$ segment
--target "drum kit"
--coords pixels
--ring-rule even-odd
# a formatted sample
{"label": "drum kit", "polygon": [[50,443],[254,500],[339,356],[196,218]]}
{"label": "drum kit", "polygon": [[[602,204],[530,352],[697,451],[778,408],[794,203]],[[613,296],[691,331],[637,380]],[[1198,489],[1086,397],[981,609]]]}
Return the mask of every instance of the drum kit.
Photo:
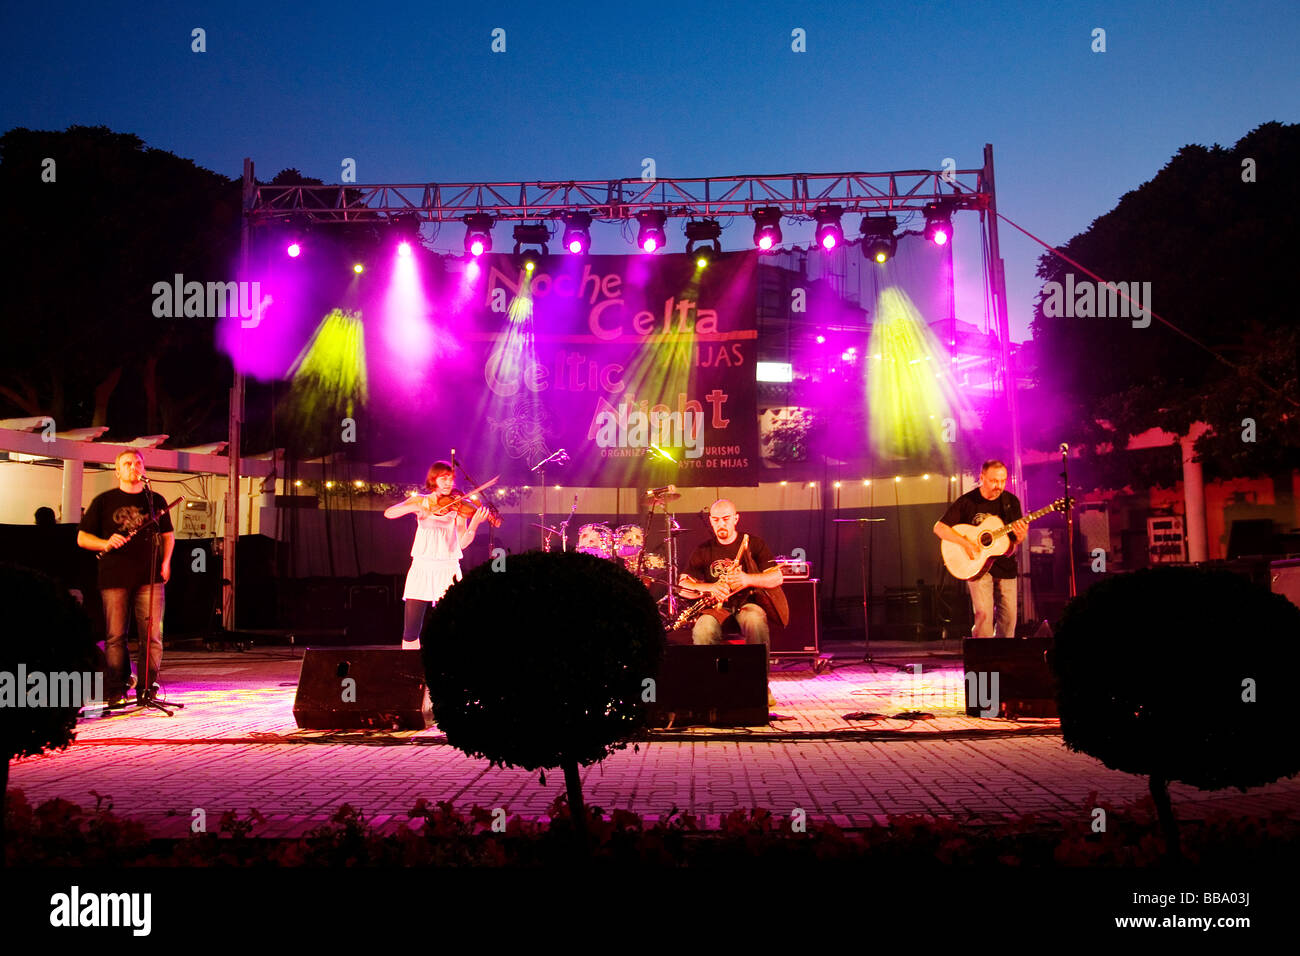
{"label": "drum kit", "polygon": [[[583,524],[578,530],[575,551],[620,563],[643,583],[658,600],[662,615],[669,621],[677,615],[679,588],[674,585],[678,578],[678,557],[677,538],[686,532],[672,515],[669,505],[682,497],[673,484],[647,492],[643,500],[649,508],[644,524],[624,524],[614,528],[603,522]],[[663,541],[654,548],[646,548],[647,528],[652,526],[656,510],[663,506]],[[567,550],[567,527],[570,522],[567,518],[557,529],[535,523],[545,534],[545,544],[549,546],[550,535],[559,535],[562,550]]]}

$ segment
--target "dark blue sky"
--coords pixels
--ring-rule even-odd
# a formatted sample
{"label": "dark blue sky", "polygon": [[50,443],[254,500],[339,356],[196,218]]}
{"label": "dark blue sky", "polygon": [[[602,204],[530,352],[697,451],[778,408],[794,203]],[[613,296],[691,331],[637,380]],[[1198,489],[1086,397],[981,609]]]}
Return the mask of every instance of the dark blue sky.
{"label": "dark blue sky", "polygon": [[[0,128],[62,129],[74,124],[106,125],[233,177],[247,154],[265,179],[285,166],[336,183],[344,156],[357,159],[359,183],[639,177],[643,157],[654,157],[659,177],[935,168],[952,156],[961,168],[979,166],[984,142],[994,143],[1001,211],[1050,242],[1062,243],[1148,179],[1185,143],[1229,145],[1263,121],[1295,122],[1300,113],[1295,50],[1300,47],[1300,8],[1293,2],[1198,3],[710,3],[689,4],[309,3],[280,6],[249,3],[5,4],[0,41],[7,79]],[[1036,290],[1037,246],[1002,226],[1014,339],[1024,339]],[[960,317],[979,322],[979,243],[973,213],[956,219]],[[460,251],[461,230],[446,229],[434,248]],[[750,226],[723,234],[727,249],[748,245]],[[207,53],[190,52],[192,28],[206,29]],[[807,53],[791,52],[791,30],[806,30]],[[1105,28],[1107,53],[1092,53],[1092,29]],[[491,53],[491,32],[506,29],[506,53]],[[625,252],[614,237],[597,237],[596,251]]]}

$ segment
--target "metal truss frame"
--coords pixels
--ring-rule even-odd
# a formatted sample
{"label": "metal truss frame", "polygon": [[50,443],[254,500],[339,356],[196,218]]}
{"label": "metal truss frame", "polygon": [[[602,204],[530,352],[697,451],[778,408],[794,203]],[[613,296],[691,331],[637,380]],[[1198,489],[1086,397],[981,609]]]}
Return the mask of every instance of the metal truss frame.
{"label": "metal truss frame", "polygon": [[818,205],[838,205],[846,213],[877,214],[922,210],[928,202],[946,201],[958,208],[988,209],[992,195],[987,168],[971,170],[817,173],[701,178],[624,179],[599,181],[343,185],[255,185],[247,215],[253,226],[288,218],[319,223],[373,221],[414,214],[425,222],[454,222],[471,213],[488,213],[498,220],[521,221],[555,218],[562,212],[582,210],[601,220],[625,220],[644,210],[660,210],[673,217],[750,217],[758,207],[778,207],[784,216],[811,218]]}

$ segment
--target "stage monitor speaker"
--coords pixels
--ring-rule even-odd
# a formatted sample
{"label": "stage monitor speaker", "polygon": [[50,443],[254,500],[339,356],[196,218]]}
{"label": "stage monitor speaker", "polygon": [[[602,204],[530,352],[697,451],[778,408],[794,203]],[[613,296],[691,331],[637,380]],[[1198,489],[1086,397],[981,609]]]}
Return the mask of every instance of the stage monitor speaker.
{"label": "stage monitor speaker", "polygon": [[1270,586],[1273,593],[1282,595],[1296,605],[1300,607],[1300,559],[1291,559],[1272,562],[1270,566]]}
{"label": "stage monitor speaker", "polygon": [[1039,717],[1058,717],[1055,680],[1045,657],[1053,645],[1053,638],[1006,639],[994,638],[970,638],[963,641],[963,652],[966,693],[966,712],[968,716]]}
{"label": "stage monitor speaker", "polygon": [[384,729],[421,730],[432,725],[432,716],[420,652],[392,648],[308,648],[303,659],[293,711],[297,726],[308,729]]}
{"label": "stage monitor speaker", "polygon": [[819,651],[818,578],[794,581],[786,581],[782,586],[789,605],[789,623],[785,627],[773,626],[770,633],[771,653],[778,657],[818,657]]}
{"label": "stage monitor speaker", "polygon": [[649,707],[650,726],[657,727],[703,724],[717,726],[762,726],[768,723],[766,658],[765,649],[760,645],[723,645],[667,646],[655,690],[656,699]]}

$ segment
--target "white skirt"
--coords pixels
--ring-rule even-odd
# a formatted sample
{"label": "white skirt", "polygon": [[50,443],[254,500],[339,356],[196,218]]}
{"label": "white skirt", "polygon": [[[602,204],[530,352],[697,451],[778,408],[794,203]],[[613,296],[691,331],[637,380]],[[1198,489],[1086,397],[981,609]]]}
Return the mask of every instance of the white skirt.
{"label": "white skirt", "polygon": [[461,579],[461,571],[458,560],[453,558],[414,558],[406,578],[403,599],[437,602],[454,582]]}

